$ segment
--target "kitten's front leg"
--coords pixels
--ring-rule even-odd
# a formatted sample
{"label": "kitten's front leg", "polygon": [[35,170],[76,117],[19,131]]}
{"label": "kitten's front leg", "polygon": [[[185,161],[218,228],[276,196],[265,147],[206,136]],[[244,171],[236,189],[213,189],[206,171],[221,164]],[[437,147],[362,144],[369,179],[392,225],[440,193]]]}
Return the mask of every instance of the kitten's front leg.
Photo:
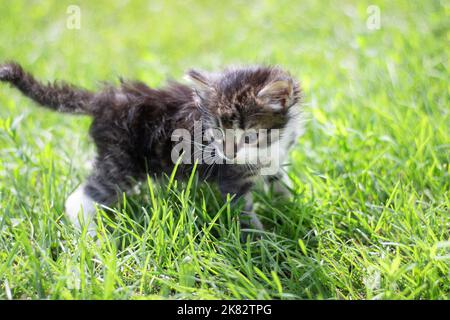
{"label": "kitten's front leg", "polygon": [[252,228],[262,231],[264,231],[264,227],[262,223],[256,214],[253,210],[253,198],[250,192],[244,196],[245,204],[244,209],[241,213],[240,220],[241,228],[247,229]]}
{"label": "kitten's front leg", "polygon": [[109,157],[108,159],[97,159],[94,170],[85,183],[76,189],[68,198],[65,205],[65,211],[68,218],[78,230],[86,226],[89,235],[94,236],[96,232],[95,216],[96,212],[95,204],[109,205],[118,200],[118,193],[128,191],[135,183],[137,176],[136,172],[130,170],[129,162],[131,163],[125,155],[120,154],[120,158]]}

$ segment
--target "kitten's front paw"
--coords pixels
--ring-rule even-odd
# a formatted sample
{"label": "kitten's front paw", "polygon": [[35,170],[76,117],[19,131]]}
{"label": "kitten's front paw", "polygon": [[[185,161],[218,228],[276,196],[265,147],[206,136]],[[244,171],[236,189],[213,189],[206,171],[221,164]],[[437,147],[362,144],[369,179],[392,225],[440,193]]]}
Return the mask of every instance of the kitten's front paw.
{"label": "kitten's front paw", "polygon": [[13,81],[19,79],[22,73],[22,68],[17,63],[11,62],[10,62],[0,65],[0,80],[3,81]]}
{"label": "kitten's front paw", "polygon": [[84,186],[82,185],[75,190],[67,199],[65,205],[65,213],[68,219],[70,220],[77,230],[82,230],[83,226],[86,226],[88,235],[92,237],[96,236],[96,225],[94,221],[94,217],[96,210],[94,202],[84,191]]}

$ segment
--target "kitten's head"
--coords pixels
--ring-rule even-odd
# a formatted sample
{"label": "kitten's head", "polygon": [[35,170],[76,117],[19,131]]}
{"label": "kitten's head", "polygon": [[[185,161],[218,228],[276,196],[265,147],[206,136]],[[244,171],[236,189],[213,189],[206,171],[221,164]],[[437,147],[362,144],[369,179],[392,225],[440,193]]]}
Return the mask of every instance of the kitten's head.
{"label": "kitten's head", "polygon": [[225,159],[238,159],[244,157],[254,156],[255,148],[267,148],[275,142],[270,139],[272,132],[276,131],[282,136],[289,124],[298,114],[296,107],[300,97],[300,91],[299,84],[286,72],[276,67],[251,67],[253,68],[230,69],[218,74],[210,74],[193,70],[188,72],[187,77],[193,85],[195,102],[202,114],[203,126],[212,130],[217,145],[222,144],[223,148],[218,153]]}

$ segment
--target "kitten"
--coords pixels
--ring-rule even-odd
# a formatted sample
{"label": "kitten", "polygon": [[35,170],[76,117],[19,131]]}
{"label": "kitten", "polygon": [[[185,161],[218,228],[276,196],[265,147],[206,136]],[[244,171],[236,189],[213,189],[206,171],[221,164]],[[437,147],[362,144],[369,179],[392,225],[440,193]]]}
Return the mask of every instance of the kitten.
{"label": "kitten", "polygon": [[[203,138],[200,142],[190,139],[184,147],[192,146],[196,151],[186,156],[185,152],[176,172],[178,178],[188,177],[194,165],[193,160],[199,160],[198,155],[209,151],[210,155],[198,163],[196,170],[201,179],[217,183],[223,196],[232,195],[234,205],[242,198],[245,204],[240,218],[242,226],[263,230],[263,225],[252,210],[251,189],[266,167],[275,164],[277,170],[286,159],[288,151],[296,141],[301,130],[300,86],[288,73],[277,67],[255,67],[228,69],[216,74],[212,74],[190,70],[186,76],[190,81],[190,85],[173,82],[161,89],[153,89],[140,82],[122,82],[119,87],[107,86],[99,92],[93,92],[64,83],[44,84],[38,81],[14,61],[0,65],[0,80],[9,83],[40,105],[59,112],[89,115],[94,119],[89,132],[97,148],[94,169],[85,182],[70,195],[65,204],[65,212],[70,221],[78,228],[86,224],[90,233],[95,234],[94,216],[96,212],[95,204],[111,205],[118,200],[118,193],[130,190],[134,184],[150,175],[170,174],[182,156],[174,156],[174,150],[180,146],[179,136],[173,132],[186,132],[192,135],[196,129],[196,124],[200,123],[202,127],[199,132],[203,135],[214,130],[208,146]],[[263,178],[273,184],[276,190],[284,190],[288,181],[283,171],[276,170]],[[268,152],[263,160],[254,160],[256,154],[263,149]],[[213,163],[205,161],[214,158]]]}

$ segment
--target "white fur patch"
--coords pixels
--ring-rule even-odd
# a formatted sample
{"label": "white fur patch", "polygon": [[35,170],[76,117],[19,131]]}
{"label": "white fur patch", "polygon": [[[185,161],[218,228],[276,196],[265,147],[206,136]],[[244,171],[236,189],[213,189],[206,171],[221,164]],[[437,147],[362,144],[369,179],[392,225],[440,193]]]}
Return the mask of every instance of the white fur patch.
{"label": "white fur patch", "polygon": [[89,234],[95,234],[96,227],[94,221],[94,216],[96,212],[95,203],[89,196],[85,194],[83,185],[81,185],[70,195],[66,201],[65,206],[65,212],[70,221],[73,223],[76,228],[81,229],[81,225],[87,225]]}
{"label": "white fur patch", "polygon": [[6,77],[10,74],[11,74],[13,70],[11,66],[9,65],[5,65],[0,67],[0,78],[2,79]]}
{"label": "white fur patch", "polygon": [[[249,219],[250,226],[257,230],[264,231],[264,227],[257,215],[252,211],[243,211],[241,214],[245,217]],[[252,197],[251,193],[247,193],[244,198],[247,203],[252,201]]]}

